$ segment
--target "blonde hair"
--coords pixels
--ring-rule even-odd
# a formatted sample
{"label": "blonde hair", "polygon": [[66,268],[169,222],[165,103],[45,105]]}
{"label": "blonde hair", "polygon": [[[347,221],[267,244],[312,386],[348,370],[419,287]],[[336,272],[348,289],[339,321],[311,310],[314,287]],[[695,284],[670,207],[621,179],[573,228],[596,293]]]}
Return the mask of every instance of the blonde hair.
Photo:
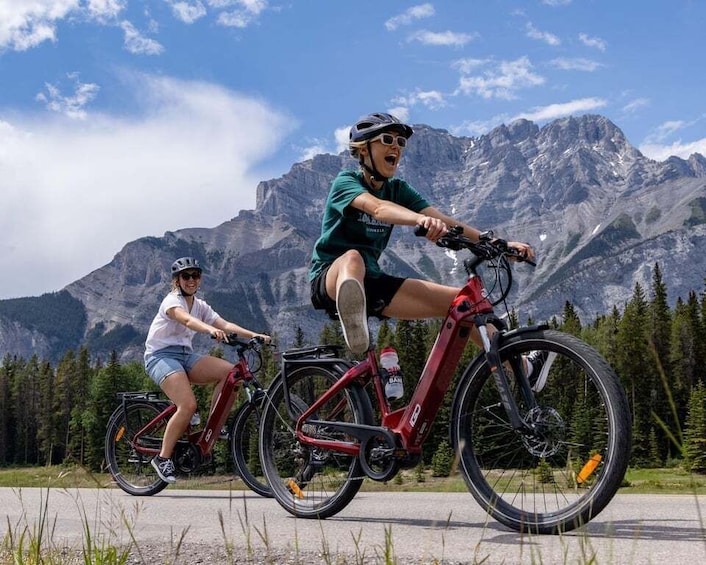
{"label": "blonde hair", "polygon": [[353,141],[349,142],[349,150],[351,157],[358,159],[360,155],[360,148],[366,146],[368,140],[364,140],[355,142]]}

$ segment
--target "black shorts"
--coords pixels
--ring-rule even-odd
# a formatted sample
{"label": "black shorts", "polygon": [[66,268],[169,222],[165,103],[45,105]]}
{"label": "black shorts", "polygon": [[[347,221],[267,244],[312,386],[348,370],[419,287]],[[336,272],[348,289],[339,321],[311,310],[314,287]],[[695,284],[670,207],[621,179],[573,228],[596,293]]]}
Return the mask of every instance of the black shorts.
{"label": "black shorts", "polygon": [[[364,288],[366,297],[367,311],[367,316],[374,316],[380,319],[387,318],[381,313],[390,303],[392,299],[406,279],[385,274],[378,277],[365,276],[364,281]],[[324,309],[333,320],[338,318],[336,302],[330,298],[326,290],[326,275],[331,265],[327,265],[311,282],[311,301],[315,309]]]}

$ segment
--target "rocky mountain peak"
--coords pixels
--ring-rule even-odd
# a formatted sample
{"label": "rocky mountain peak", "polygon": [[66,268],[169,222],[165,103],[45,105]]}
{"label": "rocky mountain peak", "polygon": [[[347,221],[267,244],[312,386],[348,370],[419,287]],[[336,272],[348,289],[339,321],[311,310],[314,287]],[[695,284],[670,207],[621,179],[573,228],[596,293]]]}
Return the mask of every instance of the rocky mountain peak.
{"label": "rocky mountain peak", "polygon": [[[647,158],[631,145],[617,126],[603,116],[588,115],[557,120],[541,127],[527,120],[517,120],[478,137],[457,137],[444,130],[417,124],[399,173],[437,207],[480,229],[493,229],[499,236],[531,242],[538,252],[538,268],[515,268],[516,292],[511,300],[523,322],[528,315],[542,321],[560,313],[568,299],[587,322],[629,299],[636,281],[649,288],[653,263],[659,262],[673,300],[703,286],[706,242],[706,159],[697,153],[685,160],[674,157],[660,163]],[[175,257],[193,254],[207,265],[202,294],[222,316],[254,329],[277,332],[284,347],[299,326],[312,342],[329,318],[311,308],[309,301],[308,268],[313,244],[320,232],[321,215],[332,180],[342,168],[358,168],[346,152],[337,155],[325,154],[293,165],[285,175],[258,183],[256,209],[240,211],[235,217],[214,228],[185,229],[127,243],[110,263],[66,287],[71,299],[86,308],[79,334],[95,354],[119,347],[124,359],[140,357],[147,328],[169,284],[168,268]],[[457,258],[411,235],[409,228],[397,227],[382,260],[382,267],[400,276],[425,278],[456,286],[462,283]],[[0,301],[0,354],[10,352],[29,357],[35,350],[60,357],[64,351],[53,351],[56,338],[45,336],[21,314],[26,308]],[[207,339],[196,346],[206,349],[211,345]]]}

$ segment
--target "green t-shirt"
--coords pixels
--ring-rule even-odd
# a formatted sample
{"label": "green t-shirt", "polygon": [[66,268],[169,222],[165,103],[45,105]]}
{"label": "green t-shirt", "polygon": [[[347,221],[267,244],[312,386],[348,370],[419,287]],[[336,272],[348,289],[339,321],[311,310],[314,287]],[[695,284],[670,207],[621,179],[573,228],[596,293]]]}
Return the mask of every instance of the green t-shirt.
{"label": "green t-shirt", "polygon": [[[335,178],[328,196],[323,217],[321,234],[314,247],[310,272],[310,280],[314,279],[323,268],[350,249],[358,249],[364,260],[368,276],[378,276],[382,274],[378,261],[389,240],[393,225],[376,220],[367,214],[348,205],[359,195],[370,190],[364,183],[362,173],[354,171],[343,171]],[[378,199],[391,201],[418,213],[430,204],[413,188],[403,180],[393,177],[384,183],[380,190],[370,192]]]}

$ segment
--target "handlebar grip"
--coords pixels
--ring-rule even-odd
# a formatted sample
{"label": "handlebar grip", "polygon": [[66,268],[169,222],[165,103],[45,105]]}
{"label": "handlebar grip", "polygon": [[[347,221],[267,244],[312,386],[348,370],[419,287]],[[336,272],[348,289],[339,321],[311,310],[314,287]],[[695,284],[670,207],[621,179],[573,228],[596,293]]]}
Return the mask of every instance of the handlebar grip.
{"label": "handlebar grip", "polygon": [[414,229],[414,235],[418,237],[424,237],[426,236],[428,232],[427,228],[421,225],[416,225]]}

